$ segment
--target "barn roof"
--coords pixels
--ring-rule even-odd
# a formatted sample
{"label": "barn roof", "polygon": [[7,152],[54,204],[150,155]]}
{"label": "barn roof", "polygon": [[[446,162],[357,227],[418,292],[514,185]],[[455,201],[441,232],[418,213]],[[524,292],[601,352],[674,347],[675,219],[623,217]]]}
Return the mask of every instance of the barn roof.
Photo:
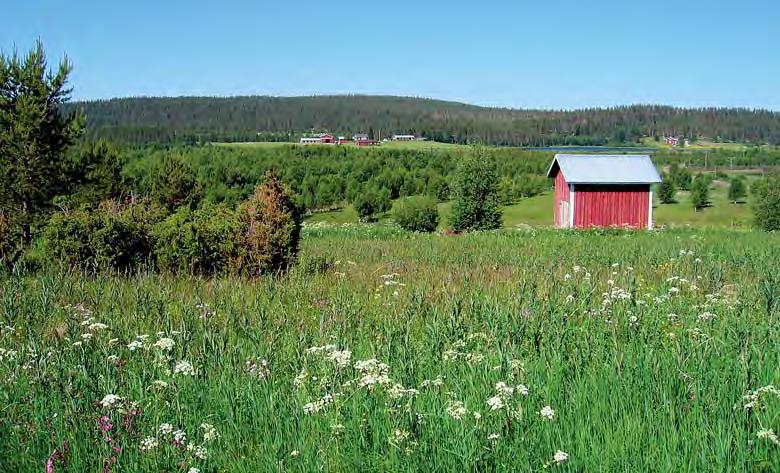
{"label": "barn roof", "polygon": [[556,162],[560,168],[567,182],[575,184],[651,184],[661,182],[660,176],[648,155],[570,154],[556,154],[547,174],[551,178]]}

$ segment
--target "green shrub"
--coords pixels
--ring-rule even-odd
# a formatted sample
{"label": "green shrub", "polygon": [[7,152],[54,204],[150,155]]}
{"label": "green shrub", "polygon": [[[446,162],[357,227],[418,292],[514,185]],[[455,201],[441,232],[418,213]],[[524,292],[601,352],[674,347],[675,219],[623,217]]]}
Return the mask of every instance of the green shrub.
{"label": "green shrub", "polygon": [[484,230],[495,229],[501,227],[501,212],[499,192],[499,181],[494,162],[487,157],[481,148],[476,148],[472,155],[465,158],[459,166],[455,177],[454,188],[455,199],[453,203],[451,221],[454,231]]}
{"label": "green shrub", "polygon": [[753,195],[753,209],[756,226],[766,231],[780,231],[780,172],[776,172],[755,182],[752,187],[751,191]]}
{"label": "green shrub", "polygon": [[195,208],[203,196],[202,185],[198,179],[194,169],[181,156],[173,154],[166,154],[162,161],[156,169],[153,181],[151,194],[155,201],[172,211],[181,206]]}
{"label": "green shrub", "polygon": [[669,174],[665,174],[659,187],[658,192],[660,202],[664,204],[675,203],[676,186],[675,181],[673,176]]}
{"label": "green shrub", "polygon": [[97,222],[92,212],[82,209],[68,212],[57,212],[52,215],[44,231],[46,252],[50,259],[65,264],[70,267],[79,267],[83,268],[93,266],[95,262],[95,254],[93,250],[91,238],[94,233]]}
{"label": "green shrub", "polygon": [[377,220],[379,215],[388,211],[391,207],[390,192],[386,189],[380,189],[373,187],[369,187],[359,194],[356,198],[353,203],[361,222],[373,222]]}
{"label": "green shrub", "polygon": [[418,196],[414,196],[405,198],[397,202],[393,208],[393,219],[403,228],[410,231],[421,232],[434,232],[438,226],[439,218],[436,201],[428,197]]}
{"label": "green shrub", "polygon": [[301,227],[301,215],[292,193],[277,177],[274,173],[267,173],[265,182],[257,188],[254,194],[239,206],[238,217],[243,232],[240,238],[238,269],[250,275],[281,271],[287,269],[293,262],[298,252]]}
{"label": "green shrub", "polygon": [[46,252],[50,259],[74,267],[103,269],[125,271],[149,262],[152,250],[150,233],[154,224],[164,218],[164,209],[147,201],[128,203],[122,203],[115,201],[105,201],[97,209],[90,211],[83,209],[66,212],[57,212],[51,218],[44,232]]}
{"label": "green shrub", "polygon": [[701,210],[709,205],[709,189],[710,179],[706,176],[699,173],[693,181],[691,188],[691,193],[690,197],[695,211]]}
{"label": "green shrub", "polygon": [[9,216],[0,210],[0,269],[6,268],[10,268],[15,262],[21,254],[22,242],[22,236],[18,230],[18,226],[13,224]]}
{"label": "green shrub", "polygon": [[224,205],[208,203],[195,211],[183,205],[176,212],[155,226],[152,232],[154,244],[154,257],[159,269],[176,273],[187,273],[197,275],[210,275],[227,271],[231,266],[237,256],[237,241],[241,227],[235,211]]}
{"label": "green shrub", "polygon": [[741,177],[736,176],[731,178],[729,187],[728,192],[728,197],[729,201],[735,204],[746,197],[747,192],[747,188],[745,182]]}

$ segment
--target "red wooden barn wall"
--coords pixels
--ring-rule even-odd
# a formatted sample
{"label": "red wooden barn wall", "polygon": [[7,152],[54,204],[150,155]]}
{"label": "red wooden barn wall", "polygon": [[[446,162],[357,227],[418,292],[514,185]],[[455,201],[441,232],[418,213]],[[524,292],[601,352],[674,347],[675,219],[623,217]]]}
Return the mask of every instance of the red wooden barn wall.
{"label": "red wooden barn wall", "polygon": [[574,226],[578,228],[584,228],[596,226],[628,226],[638,228],[647,228],[649,215],[649,185],[578,185],[574,189],[575,193],[574,206]]}
{"label": "red wooden barn wall", "polygon": [[554,206],[553,210],[554,216],[554,226],[559,227],[566,226],[569,222],[560,222],[560,214],[559,210],[561,201],[569,201],[569,187],[562,173],[556,164],[554,183]]}

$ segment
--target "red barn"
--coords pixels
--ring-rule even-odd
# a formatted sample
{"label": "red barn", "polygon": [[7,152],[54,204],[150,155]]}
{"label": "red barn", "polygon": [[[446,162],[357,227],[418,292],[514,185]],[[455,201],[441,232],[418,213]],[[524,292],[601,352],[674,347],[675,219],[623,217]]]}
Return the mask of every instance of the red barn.
{"label": "red barn", "polygon": [[554,179],[554,223],[557,228],[579,228],[621,226],[652,229],[653,223],[652,219],[653,199],[652,185],[661,182],[660,176],[648,155],[604,155],[556,154],[546,176]]}

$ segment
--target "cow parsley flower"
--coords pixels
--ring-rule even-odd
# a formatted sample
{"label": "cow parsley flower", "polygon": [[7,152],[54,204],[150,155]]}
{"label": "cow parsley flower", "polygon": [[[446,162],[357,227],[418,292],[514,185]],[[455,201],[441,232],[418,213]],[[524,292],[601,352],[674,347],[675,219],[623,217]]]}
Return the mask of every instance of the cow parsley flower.
{"label": "cow parsley flower", "polygon": [[497,395],[492,397],[487,400],[487,404],[490,406],[491,410],[498,410],[504,407],[504,405],[503,401],[501,397]]}
{"label": "cow parsley flower", "polygon": [[446,411],[453,419],[457,420],[461,420],[463,416],[467,415],[468,412],[463,402],[458,400],[449,400],[447,404]]}
{"label": "cow parsley flower", "polygon": [[163,435],[169,435],[173,432],[173,428],[172,424],[168,423],[162,423],[158,429],[158,432]]}
{"label": "cow parsley flower", "polygon": [[176,374],[189,375],[189,376],[194,375],[194,369],[191,363],[185,360],[180,360],[182,361],[177,362],[174,368],[173,374],[176,375]]}
{"label": "cow parsley flower", "polygon": [[123,400],[123,398],[117,395],[113,394],[106,394],[100,402],[101,405],[106,408],[112,408],[116,405],[121,403]]}
{"label": "cow parsley flower", "polygon": [[150,436],[142,440],[140,444],[140,450],[143,452],[148,452],[152,450],[158,446],[158,442],[156,438]]}
{"label": "cow parsley flower", "polygon": [[174,340],[170,338],[161,338],[155,342],[154,347],[170,352],[173,348],[175,344]]}
{"label": "cow parsley flower", "polygon": [[553,420],[554,416],[554,410],[548,405],[542,408],[539,412],[540,416],[548,420]]}
{"label": "cow parsley flower", "polygon": [[553,459],[556,464],[560,465],[564,463],[569,460],[568,459],[569,457],[567,453],[560,450],[557,450],[554,455]]}

